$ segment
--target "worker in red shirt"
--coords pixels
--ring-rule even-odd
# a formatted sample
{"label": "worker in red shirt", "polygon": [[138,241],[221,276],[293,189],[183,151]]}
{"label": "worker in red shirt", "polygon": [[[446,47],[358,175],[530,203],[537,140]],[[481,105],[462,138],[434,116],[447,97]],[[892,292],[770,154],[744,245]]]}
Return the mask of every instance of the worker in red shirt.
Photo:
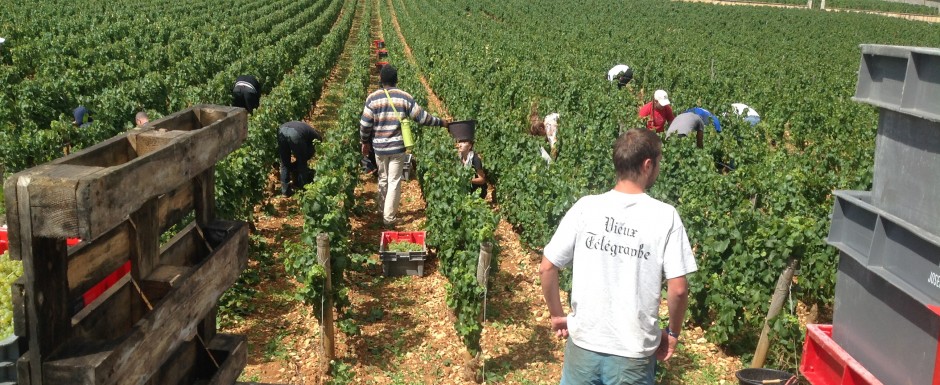
{"label": "worker in red shirt", "polygon": [[654,93],[654,100],[639,108],[639,118],[646,118],[646,122],[647,128],[654,130],[658,133],[662,133],[667,122],[672,123],[674,116],[666,91],[657,89]]}

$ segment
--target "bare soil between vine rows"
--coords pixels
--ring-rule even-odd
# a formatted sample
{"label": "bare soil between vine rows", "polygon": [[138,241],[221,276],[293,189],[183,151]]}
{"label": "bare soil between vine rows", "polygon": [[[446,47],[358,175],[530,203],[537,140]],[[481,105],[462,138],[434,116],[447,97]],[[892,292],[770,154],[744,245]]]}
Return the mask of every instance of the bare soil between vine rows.
{"label": "bare soil between vine rows", "polygon": [[[360,271],[348,271],[350,310],[337,318],[348,318],[358,327],[359,333],[347,334],[337,329],[335,382],[361,384],[474,384],[467,375],[468,356],[454,329],[453,316],[445,301],[446,280],[437,270],[437,261],[433,254],[426,264],[424,277],[384,277],[377,253],[379,235],[384,230],[375,198],[377,185],[374,177],[362,175],[356,191],[358,209],[351,216],[353,250],[368,250],[370,262]],[[283,269],[283,246],[286,241],[298,242],[303,224],[303,217],[295,198],[274,197],[256,209],[256,230],[271,247],[275,263],[257,288],[259,292],[248,306],[254,310],[244,319],[225,329],[224,332],[246,334],[249,341],[249,360],[240,380],[276,384],[321,384],[330,379],[320,371],[319,325],[311,307],[297,300],[294,295],[300,285]],[[537,273],[540,255],[523,247],[511,226],[503,219],[496,232],[500,247],[499,270],[487,299],[486,319],[482,339],[485,382],[497,384],[554,384],[560,379],[564,341],[554,337],[549,329],[547,309],[542,300]],[[741,368],[740,359],[728,356],[704,339],[702,329],[695,328],[684,332],[683,341],[675,357],[666,364],[662,384],[735,384],[734,372]],[[419,231],[425,221],[425,203],[417,181],[403,182],[399,231]],[[335,68],[324,88],[323,100],[335,101],[348,71]],[[330,108],[315,107],[311,108],[312,121],[323,126],[336,127],[336,116],[330,116]],[[430,110],[446,116],[443,105],[424,80],[431,99]],[[371,27],[374,39],[382,36],[382,25],[374,18]],[[276,172],[272,172],[269,187],[277,184]],[[347,50],[355,44],[352,38],[347,43]],[[357,16],[354,29],[363,22]],[[378,84],[374,74],[369,84]],[[337,67],[349,62],[341,59]]]}

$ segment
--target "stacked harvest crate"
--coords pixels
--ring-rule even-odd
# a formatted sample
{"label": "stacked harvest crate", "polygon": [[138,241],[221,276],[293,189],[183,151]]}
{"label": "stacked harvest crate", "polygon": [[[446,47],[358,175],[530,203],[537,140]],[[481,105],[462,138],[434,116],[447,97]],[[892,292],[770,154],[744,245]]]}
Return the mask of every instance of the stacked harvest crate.
{"label": "stacked harvest crate", "polygon": [[875,45],[862,45],[862,57],[855,100],[880,107],[872,191],[836,191],[828,243],[840,250],[833,321],[831,328],[811,326],[804,350],[802,372],[814,384],[940,384],[940,250],[940,49]]}

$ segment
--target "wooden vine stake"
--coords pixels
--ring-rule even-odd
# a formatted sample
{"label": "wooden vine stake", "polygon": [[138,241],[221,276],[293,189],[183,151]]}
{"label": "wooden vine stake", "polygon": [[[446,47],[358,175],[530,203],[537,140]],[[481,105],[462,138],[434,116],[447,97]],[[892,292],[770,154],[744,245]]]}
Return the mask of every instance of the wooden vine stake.
{"label": "wooden vine stake", "polygon": [[792,279],[798,263],[797,259],[791,257],[785,269],[781,274],[778,279],[768,312],[750,368],[759,368],[763,367],[770,342],[769,343],[770,322],[778,316],[783,306],[784,300],[786,299]]}
{"label": "wooden vine stake", "polygon": [[325,233],[320,233],[317,237],[317,254],[319,266],[322,266],[325,272],[325,279],[323,291],[323,297],[321,323],[321,364],[323,373],[329,373],[331,361],[335,358],[335,343],[333,312],[333,302],[332,298],[330,256],[329,236]]}
{"label": "wooden vine stake", "polygon": [[[480,244],[480,249],[478,261],[476,278],[479,285],[486,293],[488,285],[488,280],[492,256],[492,243],[485,242]],[[483,354],[481,350],[475,357],[470,357],[466,366],[467,370],[466,376],[468,380],[480,383],[484,382],[483,369]],[[486,303],[484,300],[478,320],[482,324],[484,319]]]}
{"label": "wooden vine stake", "polygon": [[[483,242],[480,247],[480,252],[478,262],[476,278],[479,285],[486,290],[487,286],[488,278],[492,255],[492,244],[488,242]],[[482,321],[482,317],[483,313],[481,311],[481,316],[480,320]]]}

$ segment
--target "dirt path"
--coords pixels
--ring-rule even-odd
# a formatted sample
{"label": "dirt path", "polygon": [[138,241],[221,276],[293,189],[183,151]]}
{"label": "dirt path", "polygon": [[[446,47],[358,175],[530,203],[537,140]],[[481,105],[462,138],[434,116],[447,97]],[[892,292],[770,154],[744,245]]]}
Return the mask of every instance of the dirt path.
{"label": "dirt path", "polygon": [[[425,76],[422,73],[419,78],[427,93],[429,101],[429,106],[432,110],[441,114],[448,119],[452,118],[445,106],[431,87]],[[387,0],[388,8],[392,18],[393,26],[399,38],[403,43],[405,56],[413,66],[418,67],[410,47],[407,43],[405,37],[401,31],[396,12],[391,2],[393,0]]]}
{"label": "dirt path", "polygon": [[[285,241],[299,242],[303,223],[303,216],[295,199],[276,196],[256,208],[255,212],[257,235],[264,239],[265,250],[252,255],[249,267],[253,274],[260,275],[257,292],[251,300],[241,304],[251,312],[244,319],[222,328],[223,332],[247,335],[248,339],[248,361],[240,380],[284,384],[316,384],[321,380],[318,368],[318,324],[310,308],[295,298],[294,294],[300,286],[291,276],[285,273],[283,263],[283,250]],[[344,81],[349,72],[352,48],[358,43],[358,30],[363,26],[361,0],[342,53],[323,86],[320,98],[310,111],[307,121],[319,130],[329,131],[337,127],[337,112],[342,99]],[[270,186],[278,186],[276,172],[269,176]]]}
{"label": "dirt path", "polygon": [[[553,338],[549,328],[547,308],[543,304],[537,272],[540,255],[522,246],[510,224],[501,218],[496,234],[501,249],[499,270],[488,298],[487,314],[481,343],[483,348],[485,380],[492,383],[555,383],[559,380],[563,353],[563,341]],[[661,379],[663,384],[698,384],[731,383],[740,364],[737,359],[725,355],[712,344],[705,342],[701,328],[686,331],[686,340],[673,360],[665,366],[672,372]],[[391,0],[385,0],[389,10],[393,27],[402,43],[407,60],[417,67],[412,51],[401,29]],[[433,111],[447,115],[446,108],[421,73],[420,79],[429,97],[429,105]],[[430,328],[433,339],[442,339],[445,335],[452,341],[456,341],[451,322],[442,320],[434,324],[445,329]],[[450,372],[437,372],[437,381],[421,383],[469,383]],[[420,192],[415,184],[415,190],[408,186],[403,196],[417,201]],[[447,348],[463,352],[463,347],[452,342]],[[443,283],[447,281],[434,271],[430,277]],[[451,314],[449,309],[443,308],[447,315]],[[404,367],[414,367],[405,363]]]}
{"label": "dirt path", "polygon": [[[349,360],[358,383],[392,384],[403,383],[472,384],[462,376],[461,367],[467,356],[454,331],[451,312],[444,301],[446,280],[437,270],[437,261],[432,259],[426,267],[426,277],[382,278],[379,266],[370,267],[367,271],[353,274],[350,280],[360,284],[351,293],[355,323],[362,325],[361,336],[353,339],[345,360]],[[501,251],[499,269],[488,297],[487,314],[482,337],[483,361],[486,383],[539,384],[555,383],[559,380],[563,353],[563,341],[552,337],[536,271],[541,256],[522,246],[510,223],[501,218],[496,234]],[[701,329],[687,331],[688,341],[669,365],[677,375],[663,377],[664,384],[708,384],[734,381],[733,373],[740,366],[736,359],[724,355],[713,345],[705,342]],[[380,232],[380,218],[374,199],[377,184],[370,178],[356,192],[366,205],[368,214],[353,219],[354,243],[374,251]],[[420,229],[424,221],[424,202],[417,182],[409,181],[403,184],[402,211],[406,231]],[[390,0],[386,0],[395,32],[401,41],[408,60],[415,66],[416,61],[398,23],[398,19]],[[421,74],[432,111],[447,115],[443,104]],[[373,26],[374,39],[382,39],[383,29],[380,17]]]}
{"label": "dirt path", "polygon": [[[824,11],[831,12],[840,12],[863,13],[899,18],[915,21],[923,21],[931,23],[936,23],[940,22],[940,15],[934,16],[900,13],[866,10],[838,9],[828,8]],[[715,4],[722,5],[733,5],[758,6],[784,8],[809,9],[804,5],[798,5],[743,1],[709,0],[672,0],[677,1]],[[819,0],[815,0],[813,3],[818,4]]]}
{"label": "dirt path", "polygon": [[[358,271],[348,271],[350,308],[337,318],[347,320],[337,328],[337,363],[334,367],[334,383],[379,384],[469,384],[463,366],[468,356],[454,329],[453,314],[445,302],[447,279],[437,271],[437,260],[433,256],[426,264],[424,277],[384,277],[376,250],[380,233],[384,231],[375,198],[377,186],[374,176],[362,176],[356,191],[357,203],[350,220],[352,228],[351,251],[367,256],[369,262]],[[258,234],[267,240],[270,256],[251,263],[262,276],[258,294],[246,306],[254,310],[242,321],[224,331],[249,335],[249,361],[240,380],[284,384],[319,384],[325,381],[318,370],[320,338],[317,321],[310,308],[293,297],[300,285],[284,272],[282,254],[285,240],[299,240],[304,219],[294,199],[277,197],[256,209]],[[560,376],[563,342],[551,336],[536,273],[540,256],[521,246],[517,233],[502,219],[496,233],[501,250],[499,270],[489,293],[482,342],[486,383],[499,384],[556,384]],[[662,384],[713,384],[732,383],[737,361],[722,354],[712,345],[705,343],[700,329],[687,331],[686,341],[670,364]],[[336,111],[349,65],[349,48],[355,46],[358,28],[366,27],[358,14],[343,53],[325,85],[320,102],[312,108],[308,121],[327,131],[336,128]],[[421,230],[425,221],[425,203],[417,181],[404,181],[400,212],[403,222],[398,231]],[[383,39],[380,0],[373,0],[375,11],[369,26],[373,39]],[[421,81],[428,93],[430,108],[437,113],[446,113],[446,109],[426,81]],[[410,59],[414,64],[414,58],[397,24],[397,15],[391,12],[392,21]],[[370,82],[373,88],[379,82],[374,70]]]}
{"label": "dirt path", "polygon": [[[377,188],[375,179],[364,177],[356,192],[358,200],[366,209],[364,214],[352,216],[353,236],[353,249],[370,255],[375,264],[369,266],[363,271],[350,273],[349,280],[355,284],[350,291],[351,307],[350,318],[359,328],[359,334],[343,341],[340,356],[358,383],[390,384],[411,383],[473,384],[465,378],[464,363],[469,358],[455,330],[452,313],[445,301],[447,279],[437,271],[437,260],[433,256],[426,264],[424,277],[383,277],[378,257],[374,254],[381,231],[381,219],[375,198]],[[552,341],[544,321],[538,286],[531,261],[536,257],[524,251],[508,223],[502,221],[498,235],[502,251],[500,272],[495,279],[483,335],[484,364],[487,378],[494,383],[549,383],[557,381],[560,371],[560,341]],[[400,216],[403,224],[396,230],[411,231],[421,229],[425,221],[425,203],[417,181],[405,181],[403,185]],[[429,96],[429,108],[436,113],[447,115],[445,108],[422,75],[422,82]],[[373,39],[382,39],[385,33],[378,12],[372,24]],[[390,11],[395,33],[404,42],[394,11]],[[408,45],[404,43],[407,59],[414,64],[414,58]],[[376,10],[386,11],[378,6],[380,0],[376,0]],[[374,77],[371,84],[378,84]]]}
{"label": "dirt path", "polygon": [[781,4],[777,3],[753,2],[749,1],[736,1],[714,0],[673,0],[676,1],[690,2],[701,3],[706,3],[722,5],[735,5],[758,6],[781,8],[789,8],[806,9],[808,8],[804,5]]}
{"label": "dirt path", "polygon": [[826,11],[831,12],[841,12],[864,13],[873,14],[904,19],[916,21],[922,21],[930,23],[940,23],[940,16],[932,16],[911,14],[874,11],[861,10],[839,9],[833,9],[827,8]]}

